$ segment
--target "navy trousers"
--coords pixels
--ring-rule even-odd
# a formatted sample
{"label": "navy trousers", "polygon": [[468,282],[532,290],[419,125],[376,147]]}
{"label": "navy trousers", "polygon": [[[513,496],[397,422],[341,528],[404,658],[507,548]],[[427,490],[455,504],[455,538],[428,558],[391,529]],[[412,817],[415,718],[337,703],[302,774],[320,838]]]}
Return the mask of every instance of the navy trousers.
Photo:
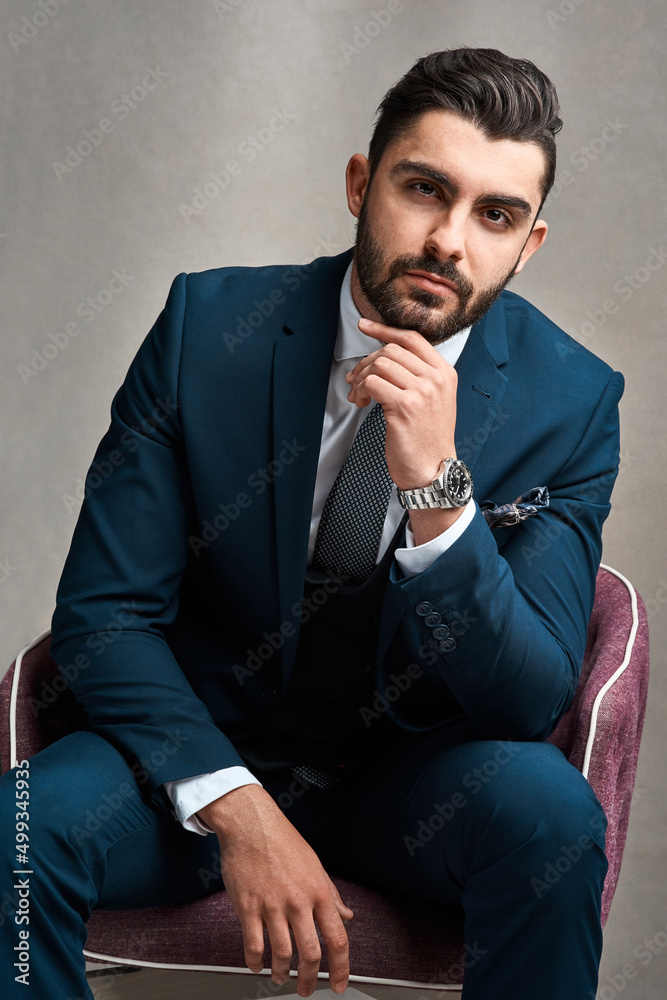
{"label": "navy trousers", "polygon": [[[427,734],[410,733],[332,788],[303,787],[285,768],[257,775],[289,819],[313,847],[327,872],[439,903],[461,903],[466,913],[467,964],[462,995],[468,1000],[593,1000],[601,951],[600,900],[607,864],[604,852],[605,816],[589,784],[550,744],[477,741],[455,744],[445,728]],[[202,881],[198,869],[216,870],[217,838],[185,832],[164,804],[148,804],[123,757],[101,736],[84,730],[68,735],[33,757],[30,763],[30,990],[18,981],[21,943],[14,913],[22,908],[15,850],[16,772],[0,777],[2,916],[0,959],[6,999],[91,1000],[82,952],[86,937],[85,922],[93,908],[124,909],[189,900],[223,888],[220,876]]]}

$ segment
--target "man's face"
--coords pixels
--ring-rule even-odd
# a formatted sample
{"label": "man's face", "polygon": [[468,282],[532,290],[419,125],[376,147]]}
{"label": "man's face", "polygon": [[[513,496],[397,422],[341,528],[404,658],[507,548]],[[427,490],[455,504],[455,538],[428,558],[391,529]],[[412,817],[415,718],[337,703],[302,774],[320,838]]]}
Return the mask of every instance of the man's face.
{"label": "man's face", "polygon": [[409,135],[388,145],[368,188],[368,161],[358,153],[348,164],[348,199],[352,213],[358,216],[357,239],[354,255],[353,292],[359,311],[392,326],[419,331],[431,344],[439,343],[478,320],[544,239],[547,225],[540,221],[531,229],[541,198],[540,186],[545,167],[544,153],[534,144],[509,140],[488,140],[476,126],[449,111],[430,111],[422,114]]}

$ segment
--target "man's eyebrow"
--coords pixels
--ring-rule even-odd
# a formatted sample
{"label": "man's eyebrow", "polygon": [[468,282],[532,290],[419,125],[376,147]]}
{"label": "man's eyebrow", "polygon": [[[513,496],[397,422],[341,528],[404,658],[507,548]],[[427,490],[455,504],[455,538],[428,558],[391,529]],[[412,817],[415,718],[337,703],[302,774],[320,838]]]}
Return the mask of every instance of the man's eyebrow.
{"label": "man's eyebrow", "polygon": [[426,177],[438,184],[454,196],[458,195],[459,187],[445,174],[436,170],[426,163],[404,159],[397,163],[391,168],[390,175],[395,175],[409,173],[416,173]]}
{"label": "man's eyebrow", "polygon": [[[459,192],[459,187],[445,174],[435,169],[427,163],[403,159],[394,165],[390,171],[390,175],[396,175],[410,173],[418,174],[435,182],[455,197]],[[492,203],[516,209],[522,218],[527,218],[532,215],[533,209],[529,202],[522,198],[514,196],[490,193],[482,196],[476,200],[475,205]]]}
{"label": "man's eyebrow", "polygon": [[475,205],[491,203],[506,206],[512,208],[516,208],[519,214],[522,218],[526,218],[530,217],[533,211],[532,207],[529,202],[519,197],[496,194],[489,194],[477,199]]}

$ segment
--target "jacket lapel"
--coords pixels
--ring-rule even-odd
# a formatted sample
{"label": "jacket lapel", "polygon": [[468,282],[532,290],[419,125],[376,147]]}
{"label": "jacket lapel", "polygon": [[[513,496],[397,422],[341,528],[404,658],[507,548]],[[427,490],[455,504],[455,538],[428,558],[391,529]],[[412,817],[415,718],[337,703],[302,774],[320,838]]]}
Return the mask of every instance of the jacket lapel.
{"label": "jacket lapel", "polygon": [[276,459],[286,447],[296,454],[293,462],[285,465],[274,485],[278,578],[282,622],[292,622],[295,617],[291,609],[302,596],[314,489],[331,363],[338,325],[340,288],[352,251],[334,257],[318,259],[316,270],[306,273],[302,267],[294,270],[303,279],[304,291],[275,344],[273,370],[273,454]]}
{"label": "jacket lapel", "polygon": [[[508,355],[504,308],[501,297],[472,329],[456,367],[458,376],[456,444],[457,456],[469,467],[475,482],[475,498],[480,500],[486,492],[489,476],[484,463],[480,466],[480,459],[486,445],[506,419],[502,409],[502,402],[509,379],[500,369],[508,360]],[[477,477],[474,471],[479,467]]]}

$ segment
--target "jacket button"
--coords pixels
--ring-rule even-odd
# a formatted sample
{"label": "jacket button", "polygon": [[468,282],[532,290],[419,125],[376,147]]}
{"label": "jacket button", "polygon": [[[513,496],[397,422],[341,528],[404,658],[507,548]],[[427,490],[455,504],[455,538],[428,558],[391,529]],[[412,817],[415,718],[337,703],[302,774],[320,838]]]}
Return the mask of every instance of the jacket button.
{"label": "jacket button", "polygon": [[441,640],[450,636],[450,629],[446,625],[442,624],[436,626],[433,630],[433,635],[435,639]]}
{"label": "jacket button", "polygon": [[442,652],[447,653],[451,652],[457,647],[457,643],[455,639],[450,637],[444,639],[440,641],[439,645]]}
{"label": "jacket button", "polygon": [[416,606],[416,611],[419,616],[424,617],[430,613],[433,609],[433,605],[427,601],[423,601]]}
{"label": "jacket button", "polygon": [[424,620],[426,625],[432,628],[440,624],[442,620],[441,615],[437,612],[433,611],[426,616]]}
{"label": "jacket button", "polygon": [[275,690],[267,687],[262,691],[261,698],[262,705],[267,709],[276,707],[278,703],[278,697]]}

